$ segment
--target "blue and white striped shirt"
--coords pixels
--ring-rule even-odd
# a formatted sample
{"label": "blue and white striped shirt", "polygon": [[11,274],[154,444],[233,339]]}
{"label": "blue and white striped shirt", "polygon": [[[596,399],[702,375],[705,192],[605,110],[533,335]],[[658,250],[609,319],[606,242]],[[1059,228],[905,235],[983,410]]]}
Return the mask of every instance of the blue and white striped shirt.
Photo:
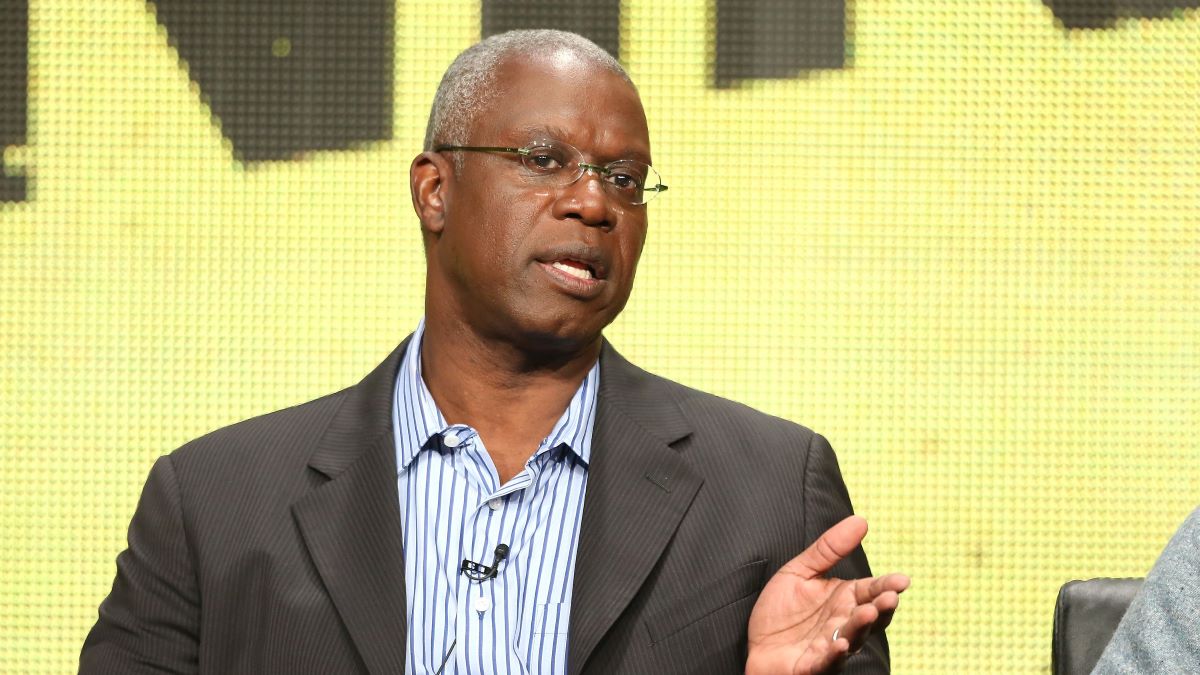
{"label": "blue and white striped shirt", "polygon": [[[434,675],[447,657],[444,674],[469,675],[566,673],[567,639],[575,561],[593,433],[599,377],[599,363],[588,373],[564,413],[521,471],[504,485],[476,430],[463,424],[447,425],[421,376],[422,321],[410,342],[398,372],[393,409],[397,456],[399,499],[402,518],[408,620],[406,673]],[[480,583],[458,573],[463,558],[490,566],[496,546],[503,543],[511,548],[496,577]]]}

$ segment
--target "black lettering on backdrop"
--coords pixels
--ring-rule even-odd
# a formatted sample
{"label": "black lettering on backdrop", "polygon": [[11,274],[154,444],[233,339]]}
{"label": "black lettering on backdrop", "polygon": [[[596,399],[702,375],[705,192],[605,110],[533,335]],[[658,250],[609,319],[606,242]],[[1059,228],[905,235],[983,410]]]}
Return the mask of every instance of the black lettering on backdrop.
{"label": "black lettering on backdrop", "polygon": [[26,176],[18,173],[19,168],[4,166],[4,150],[9,147],[24,146],[26,142],[28,111],[28,0],[0,0],[0,202],[17,202],[26,200],[27,184]]}
{"label": "black lettering on backdrop", "polygon": [[156,0],[156,14],[189,70],[239,159],[249,161],[294,159],[298,153],[349,148],[361,143],[392,137],[393,0],[354,0],[350,3],[303,0]]}
{"label": "black lettering on backdrop", "polygon": [[[846,0],[715,0],[715,62],[712,67],[714,84],[719,87],[729,86],[741,80],[792,77],[809,70],[843,68],[846,60]],[[620,0],[482,0],[482,32],[484,37],[519,28],[553,28],[573,31],[588,37],[614,56],[620,57]]]}
{"label": "black lettering on backdrop", "polygon": [[1043,0],[1066,29],[1099,28],[1111,28],[1119,18],[1174,18],[1181,15],[1185,9],[1200,8],[1200,0]]}
{"label": "black lettering on backdrop", "polygon": [[516,29],[549,28],[575,32],[587,37],[615,57],[620,59],[620,0],[482,0],[482,33],[484,37]]}
{"label": "black lettering on backdrop", "polygon": [[846,65],[847,39],[846,0],[715,0],[716,21],[715,54],[713,73],[715,87],[726,87],[747,79],[791,78],[814,69],[840,69]]}
{"label": "black lettering on backdrop", "polygon": [[[363,143],[392,137],[393,0],[355,0],[346,3],[305,0],[155,0],[155,11],[238,157],[241,161],[290,160],[305,152],[348,148]],[[713,84],[721,88],[748,79],[796,77],[809,70],[845,68],[851,47],[847,39],[848,0],[712,0],[715,26]],[[484,36],[515,28],[549,27],[571,30],[587,36],[615,56],[620,55],[620,0],[480,0]],[[29,0],[0,0],[0,151],[28,144]],[[1200,8],[1200,0],[1042,0],[1066,29],[1111,27],[1120,18],[1181,18],[1186,10]],[[0,203],[27,200],[29,184],[24,167],[5,166],[0,153]]]}

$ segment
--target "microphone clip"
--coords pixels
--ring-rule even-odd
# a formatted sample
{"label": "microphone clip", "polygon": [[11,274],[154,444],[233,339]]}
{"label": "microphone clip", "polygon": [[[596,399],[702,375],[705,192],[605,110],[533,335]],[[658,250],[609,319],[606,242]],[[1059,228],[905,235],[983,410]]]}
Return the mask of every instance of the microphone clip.
{"label": "microphone clip", "polygon": [[494,551],[494,558],[490,566],[467,559],[463,559],[460,565],[460,573],[466,576],[473,581],[484,582],[497,576],[500,564],[509,554],[509,546],[505,544],[499,544]]}

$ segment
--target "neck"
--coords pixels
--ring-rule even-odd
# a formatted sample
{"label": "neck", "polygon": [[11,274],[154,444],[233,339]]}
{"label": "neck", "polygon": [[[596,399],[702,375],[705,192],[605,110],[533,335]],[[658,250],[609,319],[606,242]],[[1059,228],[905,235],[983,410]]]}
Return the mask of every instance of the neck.
{"label": "neck", "polygon": [[448,424],[465,424],[477,429],[504,483],[519,471],[550,432],[599,356],[601,341],[599,336],[578,350],[552,353],[532,352],[512,342],[480,335],[467,325],[441,317],[427,316],[421,350],[423,379]]}

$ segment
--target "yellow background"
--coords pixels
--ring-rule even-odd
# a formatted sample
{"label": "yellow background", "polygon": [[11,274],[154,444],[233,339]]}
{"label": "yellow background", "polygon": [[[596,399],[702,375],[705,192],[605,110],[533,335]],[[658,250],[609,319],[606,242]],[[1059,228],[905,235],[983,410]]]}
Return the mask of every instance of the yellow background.
{"label": "yellow background", "polygon": [[[705,1],[628,0],[623,6],[623,59],[640,85],[651,122],[656,162],[672,190],[651,205],[651,230],[634,298],[608,335],[628,357],[653,371],[812,426],[832,438],[857,507],[873,523],[867,549],[876,570],[904,570],[915,578],[890,633],[896,673],[1043,672],[1049,669],[1052,608],[1058,586],[1067,579],[1144,574],[1175,527],[1200,500],[1200,311],[1200,13],[1159,21],[1126,20],[1109,30],[1064,32],[1040,0],[859,0],[852,15],[853,67],[722,90],[708,88],[713,9]],[[291,163],[237,164],[148,7],[136,1],[32,0],[30,144],[4,155],[32,176],[31,202],[0,205],[0,368],[0,672],[67,672],[109,586],[130,515],[153,458],[214,427],[311,398],[357,381],[413,327],[421,314],[423,262],[405,181],[436,83],[452,56],[479,36],[478,2],[400,2],[396,7],[395,139],[357,151],[322,153]]]}

